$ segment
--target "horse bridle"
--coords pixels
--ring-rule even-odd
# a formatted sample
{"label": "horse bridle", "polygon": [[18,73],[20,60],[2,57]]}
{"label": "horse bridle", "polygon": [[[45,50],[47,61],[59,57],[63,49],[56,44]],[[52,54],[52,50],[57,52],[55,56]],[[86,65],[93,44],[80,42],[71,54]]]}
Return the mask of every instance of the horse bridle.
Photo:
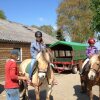
{"label": "horse bridle", "polygon": [[39,85],[40,87],[42,85],[46,77],[47,79],[48,85],[49,83],[47,76],[47,73],[50,66],[49,67],[50,64],[48,62],[48,66],[45,72],[44,70],[39,70],[39,66],[38,69],[38,73],[45,73],[46,75],[46,76],[43,80]]}
{"label": "horse bridle", "polygon": [[[95,63],[96,64],[96,66],[98,66],[98,68],[97,67],[95,69],[94,66],[92,65],[93,67],[89,69],[92,70],[96,74],[100,71],[100,64]],[[97,69],[96,69],[97,68]]]}
{"label": "horse bridle", "polygon": [[38,68],[38,72],[41,73],[46,73],[46,75],[50,66],[49,67],[49,63],[48,62],[48,66],[46,70],[45,71],[43,70],[39,70],[39,66]]}
{"label": "horse bridle", "polygon": [[[46,66],[48,66],[46,70],[47,71],[41,70],[40,71],[38,67],[38,72],[41,73],[39,72],[43,73],[47,73],[48,71],[49,66],[50,68],[50,63],[49,65],[50,61],[49,63],[44,57],[45,61],[49,64]],[[50,52],[49,55],[51,58]]]}

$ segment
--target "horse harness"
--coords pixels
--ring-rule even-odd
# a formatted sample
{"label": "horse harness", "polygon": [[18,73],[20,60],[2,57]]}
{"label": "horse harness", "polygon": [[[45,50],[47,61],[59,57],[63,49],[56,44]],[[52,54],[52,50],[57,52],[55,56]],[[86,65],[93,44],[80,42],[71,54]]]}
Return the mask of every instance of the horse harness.
{"label": "horse harness", "polygon": [[96,64],[92,65],[93,67],[89,69],[91,70],[96,74],[98,74],[100,71],[100,64],[94,63]]}
{"label": "horse harness", "polygon": [[[97,76],[99,76],[99,77],[98,77],[95,78],[95,82],[96,84],[99,80],[100,81],[100,68],[100,64],[95,63],[93,66],[94,67],[89,69],[94,72]],[[95,68],[95,66],[96,66],[96,67]]]}
{"label": "horse harness", "polygon": [[46,70],[45,71],[43,70],[39,70],[39,67],[37,67],[38,69],[38,74],[41,73],[45,73],[46,75],[46,76],[47,77],[43,78],[43,81],[38,85],[41,86],[42,85],[45,79],[46,78],[49,85],[49,83],[47,75],[49,69],[50,65],[48,62],[48,66]]}

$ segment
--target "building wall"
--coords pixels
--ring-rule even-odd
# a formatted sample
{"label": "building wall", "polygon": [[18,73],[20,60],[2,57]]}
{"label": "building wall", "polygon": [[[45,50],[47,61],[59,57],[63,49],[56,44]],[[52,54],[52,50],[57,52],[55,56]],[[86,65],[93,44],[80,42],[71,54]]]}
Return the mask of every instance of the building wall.
{"label": "building wall", "polygon": [[[30,44],[28,43],[18,43],[4,42],[0,42],[0,80],[4,80],[4,75],[5,63],[8,58],[9,58],[9,54],[10,50],[12,50],[14,48],[21,48],[22,52],[22,61],[28,58],[30,58]],[[20,61],[19,64],[21,63]]]}

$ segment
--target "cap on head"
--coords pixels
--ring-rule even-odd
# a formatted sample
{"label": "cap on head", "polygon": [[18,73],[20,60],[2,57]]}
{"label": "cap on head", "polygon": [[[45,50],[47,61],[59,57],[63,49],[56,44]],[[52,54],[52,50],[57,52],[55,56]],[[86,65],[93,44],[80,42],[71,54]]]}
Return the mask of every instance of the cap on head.
{"label": "cap on head", "polygon": [[90,44],[95,44],[95,39],[91,38],[88,40],[89,45]]}
{"label": "cap on head", "polygon": [[36,32],[35,33],[35,37],[42,37],[42,32],[38,31]]}
{"label": "cap on head", "polygon": [[16,49],[12,50],[11,49],[10,54],[15,55],[17,55],[18,57],[19,53],[18,50],[14,50]]}

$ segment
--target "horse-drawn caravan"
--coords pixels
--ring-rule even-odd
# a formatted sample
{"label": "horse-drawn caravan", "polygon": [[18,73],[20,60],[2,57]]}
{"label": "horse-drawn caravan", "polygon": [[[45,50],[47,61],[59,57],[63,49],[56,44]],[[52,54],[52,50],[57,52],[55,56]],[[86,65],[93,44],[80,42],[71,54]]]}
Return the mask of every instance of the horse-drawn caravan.
{"label": "horse-drawn caravan", "polygon": [[86,44],[79,43],[73,42],[59,41],[55,43],[50,45],[50,49],[51,48],[53,52],[54,58],[53,62],[54,66],[53,68],[60,73],[64,71],[69,70],[73,71],[73,73],[77,73],[77,69],[78,71],[80,66],[81,66],[82,62],[86,57],[85,53],[87,46]]}

